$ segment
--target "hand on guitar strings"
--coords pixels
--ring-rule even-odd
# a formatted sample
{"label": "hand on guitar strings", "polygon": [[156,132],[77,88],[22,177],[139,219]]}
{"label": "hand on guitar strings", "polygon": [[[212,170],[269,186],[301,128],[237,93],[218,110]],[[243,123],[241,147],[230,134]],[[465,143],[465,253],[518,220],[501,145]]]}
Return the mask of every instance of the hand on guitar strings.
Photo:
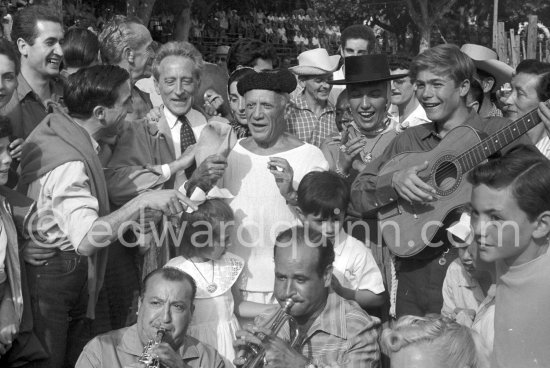
{"label": "hand on guitar strings", "polygon": [[417,173],[424,170],[429,166],[427,161],[422,164],[413,166],[407,169],[397,171],[393,174],[392,185],[400,197],[411,203],[416,202],[422,203],[435,201],[436,199],[434,195],[436,193],[435,189],[418,177]]}

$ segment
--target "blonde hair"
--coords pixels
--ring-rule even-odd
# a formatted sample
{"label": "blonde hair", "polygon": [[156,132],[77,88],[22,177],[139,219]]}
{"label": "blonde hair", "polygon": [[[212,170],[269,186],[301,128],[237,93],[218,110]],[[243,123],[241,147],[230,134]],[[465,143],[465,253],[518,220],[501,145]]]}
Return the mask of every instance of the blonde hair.
{"label": "blonde hair", "polygon": [[383,330],[381,337],[381,347],[383,352],[391,357],[391,355],[410,345],[425,345],[430,353],[437,357],[442,367],[455,368],[461,367],[478,368],[489,368],[489,351],[479,335],[471,329],[445,317],[434,318],[411,316],[403,316],[390,328]]}

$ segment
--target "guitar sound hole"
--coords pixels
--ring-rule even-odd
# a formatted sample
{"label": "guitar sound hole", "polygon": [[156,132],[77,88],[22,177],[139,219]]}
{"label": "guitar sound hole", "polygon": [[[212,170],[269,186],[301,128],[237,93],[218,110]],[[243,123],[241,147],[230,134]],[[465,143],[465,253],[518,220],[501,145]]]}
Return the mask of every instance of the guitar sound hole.
{"label": "guitar sound hole", "polygon": [[458,169],[453,162],[446,161],[440,163],[437,168],[434,176],[435,184],[439,190],[445,192],[451,190],[455,185],[457,181],[459,173],[458,174]]}

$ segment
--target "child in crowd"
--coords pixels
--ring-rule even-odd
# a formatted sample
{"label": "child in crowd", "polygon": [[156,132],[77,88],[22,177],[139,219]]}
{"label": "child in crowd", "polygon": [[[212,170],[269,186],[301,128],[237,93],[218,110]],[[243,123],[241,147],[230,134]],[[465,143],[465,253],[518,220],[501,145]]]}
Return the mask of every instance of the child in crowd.
{"label": "child in crowd", "polygon": [[230,207],[221,199],[210,199],[201,204],[197,211],[183,216],[182,227],[183,235],[180,250],[181,255],[170,260],[165,266],[179,268],[193,277],[197,285],[197,292],[195,300],[195,309],[187,333],[191,336],[216,348],[221,355],[227,360],[226,364],[232,362],[235,356],[232,342],[235,338],[235,331],[239,330],[239,324],[234,314],[234,301],[231,289],[237,280],[244,266],[244,262],[241,258],[226,251],[233,228],[234,215]]}
{"label": "child in crowd", "polygon": [[494,360],[492,366],[501,368],[510,367],[550,367],[550,351],[547,346],[550,336],[550,319],[546,317],[550,306],[550,256],[548,252],[550,237],[550,161],[532,146],[519,146],[500,157],[475,168],[470,174],[469,180],[473,186],[471,200],[471,222],[475,241],[479,246],[479,258],[486,262],[495,262],[497,274],[495,308]]}
{"label": "child in crowd", "polygon": [[332,281],[332,287],[335,292],[342,297],[349,300],[355,300],[363,308],[370,308],[379,307],[384,304],[386,297],[381,273],[368,246],[346,233],[343,227],[350,196],[348,183],[338,175],[332,172],[309,172],[301,181],[298,188],[298,205],[297,209],[300,219],[306,227],[309,226],[318,231],[334,242],[335,257]]}
{"label": "child in crowd", "polygon": [[475,312],[485,297],[487,289],[490,287],[491,281],[490,275],[477,269],[476,264],[476,255],[477,249],[476,244],[471,241],[469,226],[470,220],[469,214],[465,212],[461,216],[460,221],[455,225],[447,230],[453,235],[453,240],[452,244],[457,248],[459,257],[452,262],[447,270],[442,289],[443,299],[444,300],[441,314],[446,317],[457,320],[457,322],[470,326],[475,315]]}
{"label": "child in crowd", "polygon": [[447,230],[453,235],[453,245],[458,248],[459,257],[450,264],[445,277],[442,290],[443,300],[442,315],[455,320],[459,323],[475,330],[482,336],[488,348],[492,351],[494,335],[494,300],[495,290],[494,279],[495,270],[494,263],[486,263],[479,259],[478,243],[472,241],[470,226],[470,215],[466,211],[461,217],[459,222]]}

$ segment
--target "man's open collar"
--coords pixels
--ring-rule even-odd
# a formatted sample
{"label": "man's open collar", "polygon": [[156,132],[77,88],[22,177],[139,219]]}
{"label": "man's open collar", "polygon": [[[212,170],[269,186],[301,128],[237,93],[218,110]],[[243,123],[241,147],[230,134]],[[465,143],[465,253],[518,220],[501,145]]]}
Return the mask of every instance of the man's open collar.
{"label": "man's open collar", "polygon": [[[18,82],[17,93],[20,101],[24,100],[31,92],[32,96],[38,101],[41,100],[31,87],[20,71],[18,77]],[[51,94],[52,94],[50,100],[57,102],[63,97],[63,90],[58,80],[52,77],[49,82]]]}
{"label": "man's open collar", "polygon": [[[137,328],[137,324],[134,324],[127,329],[123,334],[120,345],[119,349],[124,352],[136,356],[141,356],[143,352],[143,345],[139,338]],[[196,346],[196,341],[188,336],[185,336],[183,345],[185,348],[182,357],[183,360],[194,359],[200,357],[200,353]]]}
{"label": "man's open collar", "polygon": [[[419,134],[422,140],[423,140],[433,135],[434,136],[440,138],[439,134],[436,129],[436,124],[433,122],[422,124],[417,126],[416,129],[423,129]],[[479,114],[474,111],[470,111],[464,121],[460,126],[464,125],[469,126],[475,129],[479,128],[483,122]]]}
{"label": "man's open collar", "polygon": [[[308,105],[307,101],[305,97],[305,90],[303,90],[291,103],[294,107],[300,110],[305,110],[312,111],[312,110]],[[326,113],[335,112],[335,107],[329,102],[331,101],[327,101],[327,105],[323,109],[321,113],[322,114]]]}

